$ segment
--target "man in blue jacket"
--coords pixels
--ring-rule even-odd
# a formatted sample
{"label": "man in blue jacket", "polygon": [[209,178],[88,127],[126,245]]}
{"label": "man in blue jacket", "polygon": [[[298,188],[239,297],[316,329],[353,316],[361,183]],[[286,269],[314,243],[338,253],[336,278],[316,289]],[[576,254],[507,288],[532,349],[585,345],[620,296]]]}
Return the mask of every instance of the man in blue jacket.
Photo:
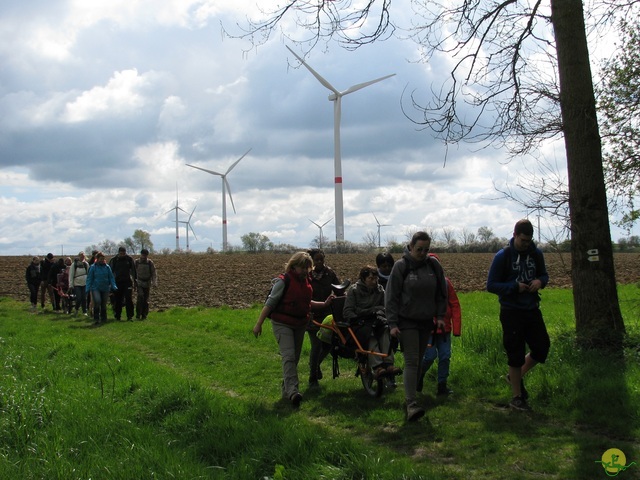
{"label": "man in blue jacket", "polygon": [[[550,348],[550,339],[539,306],[540,298],[539,291],[546,286],[549,280],[542,252],[533,243],[533,226],[529,220],[523,219],[516,223],[510,244],[495,255],[488,274],[487,291],[498,295],[500,306],[500,320],[503,331],[503,344],[507,354],[509,370],[507,380],[511,385],[513,398],[510,403],[511,408],[522,410],[530,410],[527,403],[528,393],[524,387],[523,376],[537,364],[545,362]],[[531,352],[526,353],[527,344]]]}

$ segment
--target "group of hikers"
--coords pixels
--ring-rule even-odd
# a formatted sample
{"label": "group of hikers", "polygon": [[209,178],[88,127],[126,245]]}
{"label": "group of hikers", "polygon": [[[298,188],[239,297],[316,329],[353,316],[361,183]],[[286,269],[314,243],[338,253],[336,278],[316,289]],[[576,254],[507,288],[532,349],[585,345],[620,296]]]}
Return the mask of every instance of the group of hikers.
{"label": "group of hikers", "polygon": [[[424,416],[425,411],[418,401],[418,393],[422,392],[426,373],[438,359],[436,394],[445,396],[453,393],[448,384],[452,336],[461,336],[461,309],[453,284],[445,273],[437,255],[429,252],[432,239],[425,231],[414,233],[398,262],[390,253],[378,253],[375,265],[362,266],[356,283],[349,286],[340,312],[342,319],[350,325],[363,349],[369,352],[368,363],[376,380],[383,378],[395,386],[395,376],[403,375],[406,420],[414,421]],[[157,271],[147,249],[142,249],[137,260],[126,254],[126,247],[120,247],[117,255],[107,261],[104,253],[95,251],[87,262],[83,251],[74,259],[67,257],[56,260],[50,252],[42,261],[36,256],[26,270],[32,311],[37,311],[38,293],[42,310],[48,293],[54,311],[87,315],[91,309],[95,326],[107,322],[107,304],[112,302],[115,319],[120,321],[124,310],[127,320],[148,318],[150,288],[157,285]],[[330,351],[321,324],[333,312],[334,286],[342,284],[336,272],[325,264],[325,254],[320,248],[296,253],[289,259],[282,274],[273,280],[271,289],[253,329],[256,338],[261,335],[264,322],[269,318],[280,352],[282,369],[281,396],[297,408],[302,400],[297,372],[306,331],[310,339],[309,370],[309,388],[318,388],[322,376],[321,363]],[[550,339],[539,307],[541,290],[549,281],[542,251],[533,243],[533,226],[528,219],[516,222],[510,244],[496,253],[488,272],[487,291],[498,295],[504,347],[507,357],[508,373],[504,377],[512,391],[511,408],[529,411],[528,394],[523,378],[536,364],[545,362],[550,348]],[[403,370],[395,365],[395,353],[399,346],[404,358]],[[134,312],[133,292],[138,293]]]}
{"label": "group of hikers", "polygon": [[[418,392],[422,392],[426,373],[437,359],[438,363],[436,394],[445,396],[453,393],[447,384],[451,355],[451,337],[461,335],[461,309],[453,284],[445,274],[437,254],[429,253],[431,238],[425,231],[414,233],[400,260],[395,261],[390,253],[377,254],[376,266],[366,265],[361,268],[358,280],[348,288],[341,313],[342,318],[351,327],[363,348],[369,350],[368,361],[375,379],[387,378],[393,386],[395,376],[402,375],[405,399],[405,413],[407,421],[414,421],[424,416],[425,411],[418,401]],[[281,396],[297,408],[303,399],[298,374],[298,366],[306,331],[310,340],[309,388],[318,388],[322,376],[321,363],[329,351],[323,342],[322,321],[331,314],[335,296],[332,287],[341,283],[335,272],[325,264],[325,254],[320,248],[294,254],[285,265],[284,272],[274,279],[272,287],[253,329],[253,335],[259,337],[267,317],[272,321],[272,330],[279,347],[282,369]],[[550,341],[539,306],[540,299],[539,290],[545,287],[549,280],[542,252],[533,243],[533,226],[528,219],[516,222],[510,244],[496,253],[488,272],[487,291],[498,295],[504,347],[507,356],[508,372],[504,378],[510,384],[512,392],[510,407],[517,410],[529,410],[528,395],[523,378],[536,364],[545,362],[550,348]],[[398,345],[405,360],[403,371],[395,365],[394,353]]]}
{"label": "group of hikers", "polygon": [[[69,257],[56,259],[52,253],[48,253],[44,259],[34,256],[26,271],[26,280],[30,293],[31,311],[37,312],[38,298],[40,292],[40,309],[45,310],[45,301],[48,294],[54,312],[77,315],[82,311],[83,316],[91,316],[96,326],[107,323],[107,306],[111,303],[116,321],[121,320],[123,309],[128,321],[132,321],[135,313],[135,319],[146,320],[149,310],[149,299],[151,286],[157,286],[157,274],[154,262],[148,258],[149,251],[143,247],[140,253],[140,257],[135,260],[126,253],[126,247],[120,246],[117,255],[112,257],[107,264],[105,253],[94,250],[89,261],[82,250],[73,260]],[[133,297],[136,292],[136,302],[134,310]]]}

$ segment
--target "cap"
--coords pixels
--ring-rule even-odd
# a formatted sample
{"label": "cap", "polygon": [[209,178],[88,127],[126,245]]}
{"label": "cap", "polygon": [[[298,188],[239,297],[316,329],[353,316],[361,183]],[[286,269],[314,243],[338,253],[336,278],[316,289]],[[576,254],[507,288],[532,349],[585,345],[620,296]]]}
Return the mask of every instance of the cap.
{"label": "cap", "polygon": [[46,258],[50,259],[54,259],[52,258],[54,257],[52,253],[48,253],[46,257]]}
{"label": "cap", "polygon": [[126,252],[126,248],[122,246],[120,247],[119,247],[118,251],[121,252]]}
{"label": "cap", "polygon": [[146,248],[141,250],[141,255],[148,255],[149,253],[149,252]]}

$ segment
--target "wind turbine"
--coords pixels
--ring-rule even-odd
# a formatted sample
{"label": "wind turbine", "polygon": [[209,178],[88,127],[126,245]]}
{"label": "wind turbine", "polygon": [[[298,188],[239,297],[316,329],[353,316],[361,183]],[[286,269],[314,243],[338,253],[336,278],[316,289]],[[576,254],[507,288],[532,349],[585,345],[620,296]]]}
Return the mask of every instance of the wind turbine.
{"label": "wind turbine", "polygon": [[197,239],[195,232],[192,227],[190,223],[192,217],[197,205],[196,205],[189,216],[188,220],[186,221],[181,221],[178,223],[182,223],[186,225],[186,250],[188,253],[189,249],[189,230],[190,228],[195,238]]}
{"label": "wind turbine", "polygon": [[246,152],[228,168],[224,174],[222,173],[210,170],[200,167],[188,164],[186,165],[191,167],[211,174],[220,176],[222,183],[222,216],[223,238],[223,251],[227,251],[228,244],[227,243],[227,226],[226,203],[227,190],[235,214],[236,212],[231,193],[231,189],[226,177],[230,172],[251,150],[251,148]]}
{"label": "wind turbine", "polygon": [[319,248],[322,249],[323,239],[323,227],[329,223],[331,219],[327,220],[326,222],[321,225],[317,223],[310,219],[309,219],[311,222],[319,228]]}
{"label": "wind turbine", "polygon": [[175,207],[174,207],[163,214],[171,213],[170,212],[175,210],[175,214],[176,234],[176,251],[179,251],[179,227],[178,212],[179,210],[185,213],[187,213],[186,211],[179,207],[178,198],[178,189],[176,184],[176,202]]}
{"label": "wind turbine", "polygon": [[380,234],[381,227],[390,226],[392,225],[388,224],[380,224],[380,223],[374,213],[372,212],[377,224],[378,236],[378,248],[381,248],[381,232]]}
{"label": "wind turbine", "polygon": [[339,91],[311,67],[299,56],[290,48],[287,46],[288,50],[313,74],[320,83],[332,92],[328,97],[329,101],[334,102],[334,174],[335,196],[336,239],[339,242],[344,241],[344,228],[343,195],[341,161],[340,126],[341,116],[341,100],[343,96],[361,89],[396,75],[393,74],[378,78],[374,80],[354,85],[341,92]]}

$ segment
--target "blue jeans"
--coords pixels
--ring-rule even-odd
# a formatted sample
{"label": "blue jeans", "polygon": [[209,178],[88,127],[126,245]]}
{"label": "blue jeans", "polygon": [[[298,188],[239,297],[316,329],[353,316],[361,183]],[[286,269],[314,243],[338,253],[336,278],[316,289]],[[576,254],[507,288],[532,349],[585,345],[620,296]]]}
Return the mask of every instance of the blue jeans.
{"label": "blue jeans", "polygon": [[438,360],[438,370],[437,379],[438,383],[443,383],[447,381],[449,374],[449,370],[451,354],[451,332],[440,333],[435,336],[435,344],[432,337],[429,342],[432,346],[426,350],[422,360],[422,370],[423,374],[427,372],[437,358]]}
{"label": "blue jeans", "polygon": [[105,291],[93,290],[91,292],[93,303],[93,315],[94,321],[99,322],[105,323],[107,319],[107,308],[109,301],[109,290]]}

